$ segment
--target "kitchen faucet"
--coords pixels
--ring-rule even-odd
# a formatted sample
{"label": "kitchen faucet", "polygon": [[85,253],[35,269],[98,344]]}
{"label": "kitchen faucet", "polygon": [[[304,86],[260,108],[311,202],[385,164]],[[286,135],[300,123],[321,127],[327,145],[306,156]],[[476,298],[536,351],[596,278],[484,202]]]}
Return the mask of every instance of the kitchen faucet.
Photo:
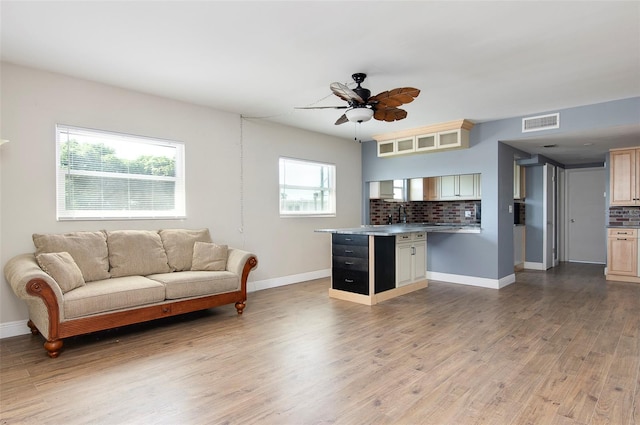
{"label": "kitchen faucet", "polygon": [[407,223],[407,217],[406,206],[400,204],[398,208],[398,217],[399,223]]}

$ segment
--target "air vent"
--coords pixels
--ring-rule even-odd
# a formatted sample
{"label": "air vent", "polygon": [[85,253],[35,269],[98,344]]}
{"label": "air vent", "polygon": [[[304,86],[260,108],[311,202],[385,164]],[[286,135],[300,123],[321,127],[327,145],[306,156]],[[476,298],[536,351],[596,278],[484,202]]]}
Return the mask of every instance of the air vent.
{"label": "air vent", "polygon": [[560,128],[559,127],[559,113],[525,118],[522,119],[522,132],[529,132]]}

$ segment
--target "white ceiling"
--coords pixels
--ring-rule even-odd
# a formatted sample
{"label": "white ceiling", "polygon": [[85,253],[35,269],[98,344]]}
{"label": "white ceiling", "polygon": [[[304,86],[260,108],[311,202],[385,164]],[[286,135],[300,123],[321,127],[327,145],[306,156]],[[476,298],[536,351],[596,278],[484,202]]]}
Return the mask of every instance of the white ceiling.
{"label": "white ceiling", "polygon": [[[248,2],[190,1],[44,1],[0,1],[1,60],[233,112],[350,139],[370,140],[372,135],[464,118],[477,122],[535,114],[582,105],[640,96],[640,2],[592,1],[547,2],[323,1]],[[414,102],[404,106],[409,116],[403,121],[334,125],[342,110],[295,110],[296,106],[344,105],[329,89],[330,82],[350,83],[354,71],[369,74],[363,86],[375,93],[398,87],[411,86],[423,91]],[[608,147],[637,145],[640,140],[640,122],[635,126],[517,144],[520,148],[568,163],[601,161]],[[571,150],[568,158],[547,148],[543,154],[541,144],[557,144]]]}

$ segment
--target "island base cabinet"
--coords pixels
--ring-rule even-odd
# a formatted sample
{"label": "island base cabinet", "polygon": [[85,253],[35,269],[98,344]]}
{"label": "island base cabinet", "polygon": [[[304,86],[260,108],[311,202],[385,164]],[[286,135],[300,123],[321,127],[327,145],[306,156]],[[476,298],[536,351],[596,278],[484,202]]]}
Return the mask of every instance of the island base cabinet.
{"label": "island base cabinet", "polygon": [[[330,297],[362,304],[371,305],[427,287],[428,283],[426,279],[426,232],[415,232],[396,236],[385,236],[338,234],[332,234],[332,278],[329,293]],[[409,270],[408,279],[399,285],[397,271]],[[402,255],[398,256],[398,245],[397,240],[403,241],[401,248]]]}
{"label": "island base cabinet", "polygon": [[396,236],[396,287],[404,286],[420,280],[426,279],[426,233],[422,232],[415,232]]}
{"label": "island base cabinet", "polygon": [[332,288],[335,289],[369,296],[369,237],[365,235],[352,235],[334,234],[332,238]]}

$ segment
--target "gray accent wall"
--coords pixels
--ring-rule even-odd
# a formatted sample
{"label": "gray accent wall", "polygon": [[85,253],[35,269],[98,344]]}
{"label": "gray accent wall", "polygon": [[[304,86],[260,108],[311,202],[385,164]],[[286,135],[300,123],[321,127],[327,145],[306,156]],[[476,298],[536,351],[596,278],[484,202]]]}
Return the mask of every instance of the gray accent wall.
{"label": "gray accent wall", "polygon": [[[482,207],[481,234],[440,234],[432,233],[428,235],[427,262],[428,271],[492,279],[501,279],[513,274],[513,216],[508,207],[513,203],[513,156],[518,150],[499,142],[517,140],[533,136],[522,133],[522,116],[476,124],[470,132],[470,149],[382,158],[377,157],[375,140],[362,143],[362,223],[368,223],[368,182],[373,181],[474,173],[481,173]],[[560,112],[561,125],[559,129],[545,130],[544,135],[561,134],[607,128],[622,125],[637,125],[640,114],[640,97],[566,109],[540,112],[539,114]],[[542,166],[527,167],[527,200],[531,199],[526,208],[527,224],[532,226],[532,235],[527,228],[526,261],[542,262]],[[537,182],[532,184],[530,193],[529,182]]]}

